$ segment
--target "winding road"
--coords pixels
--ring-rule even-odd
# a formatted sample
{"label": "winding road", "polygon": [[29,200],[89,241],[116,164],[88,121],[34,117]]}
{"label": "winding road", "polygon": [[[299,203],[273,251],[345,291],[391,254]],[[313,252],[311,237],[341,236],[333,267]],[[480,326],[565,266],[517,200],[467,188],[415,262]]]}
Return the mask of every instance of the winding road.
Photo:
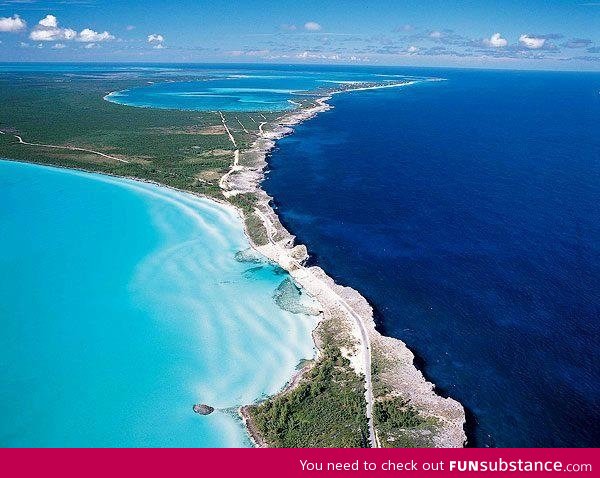
{"label": "winding road", "polygon": [[[360,345],[364,363],[365,371],[365,389],[366,415],[368,420],[369,434],[369,442],[372,448],[378,448],[378,442],[375,431],[373,419],[373,408],[374,400],[372,380],[371,349],[369,336],[361,317],[356,313],[352,307],[327,284],[317,277],[313,276],[313,280],[317,281],[321,285],[320,289],[328,292],[335,302],[337,302],[347,314],[354,319],[360,333]],[[280,248],[275,242],[273,238],[276,233],[276,229],[266,215],[256,207],[254,212],[261,220],[267,230],[268,239],[271,245]],[[304,266],[292,257],[290,257],[290,263],[297,268],[307,270]]]}
{"label": "winding road", "polygon": [[227,125],[226,120],[223,114],[219,110],[219,114],[223,125],[229,138],[235,149],[234,154],[234,159],[233,163],[228,172],[221,177],[219,181],[219,187],[224,191],[228,191],[227,183],[229,176],[235,171],[240,170],[239,163],[239,150],[236,142],[232,134]]}
{"label": "winding road", "polygon": [[[80,151],[94,154],[110,159],[125,163],[129,163],[129,161],[106,154],[98,151],[78,147],[70,146],[63,146],[46,144],[38,143],[32,143],[24,141],[21,136],[14,134],[13,135],[17,140],[19,144],[33,146],[50,148],[59,149],[66,149],[76,151]],[[3,131],[0,131],[1,134],[6,135],[7,133]]]}

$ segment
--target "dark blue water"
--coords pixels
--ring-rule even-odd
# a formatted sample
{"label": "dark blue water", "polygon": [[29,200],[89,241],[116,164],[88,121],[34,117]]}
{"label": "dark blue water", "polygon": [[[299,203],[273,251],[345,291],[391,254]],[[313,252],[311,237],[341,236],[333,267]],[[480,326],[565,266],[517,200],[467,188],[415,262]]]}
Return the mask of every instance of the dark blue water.
{"label": "dark blue water", "polygon": [[284,222],[308,247],[315,261],[340,282],[358,288],[376,307],[379,330],[405,341],[420,359],[419,365],[442,392],[461,401],[469,411],[468,433],[471,446],[600,446],[600,357],[598,344],[600,307],[600,74],[534,72],[420,71],[424,75],[446,77],[449,81],[341,95],[333,100],[334,109],[298,127],[294,135],[281,140],[271,159],[272,169],[264,186],[275,199]]}

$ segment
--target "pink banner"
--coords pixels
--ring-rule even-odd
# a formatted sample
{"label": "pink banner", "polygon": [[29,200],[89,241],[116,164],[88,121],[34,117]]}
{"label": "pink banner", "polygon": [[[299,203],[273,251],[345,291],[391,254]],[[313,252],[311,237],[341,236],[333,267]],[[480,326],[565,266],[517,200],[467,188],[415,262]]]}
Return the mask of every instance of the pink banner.
{"label": "pink banner", "polygon": [[82,449],[78,450],[52,449],[27,450],[23,449],[2,449],[1,454],[3,477],[34,477],[57,476],[64,478],[166,477],[183,476],[206,477],[271,477],[282,478],[328,476],[376,477],[395,476],[433,477],[472,476],[534,476],[566,473],[588,477],[600,476],[600,461],[597,449],[379,449],[375,450],[329,449],[172,449],[157,450],[153,449],[114,450]]}

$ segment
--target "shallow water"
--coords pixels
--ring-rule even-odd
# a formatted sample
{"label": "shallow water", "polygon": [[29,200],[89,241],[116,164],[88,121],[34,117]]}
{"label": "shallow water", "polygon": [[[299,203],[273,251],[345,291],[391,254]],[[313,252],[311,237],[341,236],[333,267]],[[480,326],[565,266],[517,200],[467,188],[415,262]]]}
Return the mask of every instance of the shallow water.
{"label": "shallow water", "polygon": [[175,82],[161,82],[111,93],[104,99],[116,103],[131,106],[167,109],[210,111],[284,111],[296,108],[298,100],[317,91],[334,88],[338,85],[348,83],[398,81],[405,77],[395,74],[385,74],[375,71],[351,71],[319,70],[307,71],[298,67],[285,70],[259,70],[245,69],[237,71],[205,70],[197,81]]}
{"label": "shallow water", "polygon": [[[3,411],[0,421],[0,446],[249,446],[246,434],[234,408],[278,391],[291,376],[300,360],[314,356],[311,332],[315,324],[314,316],[292,313],[277,306],[275,297],[288,275],[279,268],[261,261],[245,260],[236,253],[250,247],[234,211],[209,201],[148,184],[77,172],[0,160],[0,308],[0,404]],[[200,402],[222,409],[205,418],[192,412],[192,404]]]}

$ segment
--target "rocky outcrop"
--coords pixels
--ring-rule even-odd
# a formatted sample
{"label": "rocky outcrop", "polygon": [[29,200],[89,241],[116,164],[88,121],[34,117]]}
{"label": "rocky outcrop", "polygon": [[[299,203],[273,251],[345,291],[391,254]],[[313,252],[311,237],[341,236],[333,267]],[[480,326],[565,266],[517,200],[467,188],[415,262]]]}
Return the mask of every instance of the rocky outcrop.
{"label": "rocky outcrop", "polygon": [[214,412],[214,408],[208,405],[204,404],[195,404],[193,407],[193,411],[198,414],[203,415],[208,415]]}

